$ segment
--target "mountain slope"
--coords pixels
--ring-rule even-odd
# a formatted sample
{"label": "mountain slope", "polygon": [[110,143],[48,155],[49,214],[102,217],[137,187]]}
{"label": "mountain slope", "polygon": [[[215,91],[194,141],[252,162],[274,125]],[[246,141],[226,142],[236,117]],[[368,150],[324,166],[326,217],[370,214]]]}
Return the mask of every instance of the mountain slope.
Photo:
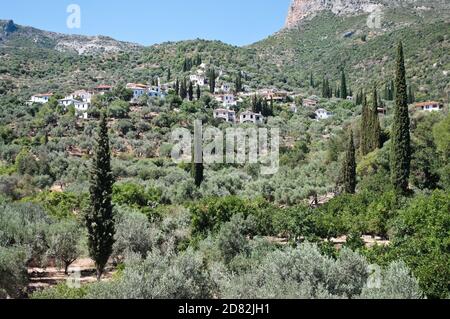
{"label": "mountain slope", "polygon": [[288,78],[299,78],[306,82],[312,72],[317,83],[321,83],[324,76],[336,81],[340,79],[339,72],[343,67],[349,75],[352,88],[367,87],[373,84],[381,85],[392,79],[396,44],[401,39],[405,45],[409,82],[424,95],[428,94],[437,98],[446,98],[449,90],[450,53],[450,24],[448,9],[438,12],[432,10],[418,11],[414,8],[392,8],[383,8],[382,28],[378,29],[369,28],[367,22],[369,13],[346,16],[337,15],[327,10],[316,12],[313,17],[304,20],[294,28],[286,29],[270,37],[251,46],[257,51],[261,58],[279,66],[280,71]]}
{"label": "mountain slope", "polygon": [[91,36],[69,35],[45,31],[30,27],[17,25],[11,20],[0,20],[0,46],[19,47],[28,47],[54,49],[61,52],[66,52],[82,54],[94,54],[135,50],[139,50],[143,46],[127,42],[117,41],[109,37],[101,36]]}
{"label": "mountain slope", "polygon": [[387,9],[408,10],[413,10],[417,12],[429,11],[440,12],[448,10],[449,6],[448,2],[444,0],[416,0],[412,1],[392,0],[311,0],[292,0],[286,21],[285,28],[291,28],[296,27],[306,19],[313,17],[318,13],[327,10],[338,16],[352,16],[367,13],[374,13],[378,11],[382,11]]}

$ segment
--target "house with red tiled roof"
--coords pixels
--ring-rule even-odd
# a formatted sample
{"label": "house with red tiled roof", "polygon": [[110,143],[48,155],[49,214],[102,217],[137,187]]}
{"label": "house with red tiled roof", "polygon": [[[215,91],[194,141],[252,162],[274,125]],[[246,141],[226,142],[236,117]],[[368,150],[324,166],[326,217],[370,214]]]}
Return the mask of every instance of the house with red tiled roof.
{"label": "house with red tiled roof", "polygon": [[429,101],[428,102],[416,103],[415,105],[416,109],[423,111],[433,112],[434,111],[439,111],[443,109],[443,105],[441,102]]}
{"label": "house with red tiled roof", "polygon": [[112,86],[108,85],[99,85],[95,87],[94,86],[94,91],[98,93],[102,93],[109,92],[112,90]]}

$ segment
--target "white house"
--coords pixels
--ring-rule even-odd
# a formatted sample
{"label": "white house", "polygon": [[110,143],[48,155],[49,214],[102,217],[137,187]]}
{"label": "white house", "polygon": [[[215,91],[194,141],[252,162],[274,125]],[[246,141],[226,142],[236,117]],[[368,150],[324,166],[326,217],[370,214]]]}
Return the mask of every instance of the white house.
{"label": "white house", "polygon": [[232,88],[232,86],[231,85],[227,83],[223,83],[220,88],[220,91],[224,93],[230,93]]}
{"label": "white house", "polygon": [[216,98],[217,101],[221,102],[224,107],[236,106],[237,104],[237,102],[234,95],[232,94],[224,94],[222,95],[218,95]]}
{"label": "white house", "polygon": [[318,105],[318,101],[314,99],[303,99],[302,103],[303,107],[316,107]]}
{"label": "white house", "polygon": [[71,105],[75,105],[75,103],[77,103],[81,102],[75,99],[70,98],[66,98],[64,99],[58,100],[59,105],[61,105],[67,107]]}
{"label": "white house", "polygon": [[74,106],[76,115],[80,118],[87,119],[88,117],[88,111],[90,107],[90,103],[89,102],[81,101],[74,99],[67,98],[59,100],[58,101],[59,105],[61,105],[67,108],[68,107],[73,105]]}
{"label": "white house", "polygon": [[43,93],[45,94],[40,94],[34,95],[32,96],[30,101],[28,102],[35,103],[44,104],[48,102],[49,100],[53,95],[53,93]]}
{"label": "white house", "polygon": [[133,94],[133,98],[132,99],[133,101],[137,101],[140,97],[144,95],[148,92],[149,88],[148,86],[142,84],[128,83],[126,86],[127,89],[132,90]]}
{"label": "white house", "polygon": [[333,113],[328,111],[324,109],[318,109],[315,113],[318,120],[328,119],[333,116]]}
{"label": "white house", "polygon": [[226,109],[221,109],[223,108],[214,110],[214,118],[217,119],[222,119],[230,123],[235,123],[236,121],[236,112],[232,110]]}
{"label": "white house", "polygon": [[93,97],[93,93],[85,90],[79,90],[75,91],[64,99],[71,99],[78,100],[84,102],[91,103],[92,97]]}
{"label": "white house", "polygon": [[441,111],[443,108],[443,104],[439,102],[431,101],[428,102],[418,103],[415,105],[417,109],[421,110],[422,111],[432,112],[435,111]]}
{"label": "white house", "polygon": [[155,86],[150,88],[149,88],[147,92],[148,96],[151,97],[165,98],[167,94],[166,93],[160,86]]}
{"label": "white house", "polygon": [[206,77],[204,75],[200,74],[196,74],[194,75],[190,75],[190,80],[194,85],[205,86],[207,83]]}
{"label": "white house", "polygon": [[264,120],[264,118],[261,113],[254,113],[250,111],[247,111],[240,114],[240,123],[244,124],[245,123],[262,124]]}

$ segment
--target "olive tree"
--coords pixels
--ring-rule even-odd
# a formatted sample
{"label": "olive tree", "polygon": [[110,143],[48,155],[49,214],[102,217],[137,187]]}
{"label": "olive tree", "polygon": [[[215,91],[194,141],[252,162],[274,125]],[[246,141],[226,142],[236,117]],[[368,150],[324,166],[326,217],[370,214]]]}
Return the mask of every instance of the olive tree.
{"label": "olive tree", "polygon": [[144,214],[131,210],[133,211],[125,212],[120,211],[117,215],[116,220],[116,231],[114,239],[115,241],[113,247],[113,256],[117,261],[124,257],[129,253],[136,253],[145,258],[147,254],[152,248],[158,236],[158,231],[154,228],[152,228],[146,216]]}
{"label": "olive tree", "polygon": [[73,221],[61,221],[63,222],[56,223],[50,226],[48,237],[48,241],[49,247],[48,254],[55,258],[58,266],[65,269],[63,270],[67,276],[69,267],[80,255],[80,250],[79,245],[81,237],[81,229],[77,222]]}

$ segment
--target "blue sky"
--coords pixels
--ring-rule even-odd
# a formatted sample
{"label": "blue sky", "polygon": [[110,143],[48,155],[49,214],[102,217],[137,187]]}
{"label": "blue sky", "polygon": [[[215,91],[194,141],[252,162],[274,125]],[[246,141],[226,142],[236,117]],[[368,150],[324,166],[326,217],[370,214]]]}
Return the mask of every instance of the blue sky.
{"label": "blue sky", "polygon": [[[0,19],[12,19],[18,24],[31,26],[41,29],[64,33],[90,35],[107,35],[119,40],[141,43],[147,45],[169,41],[175,41],[199,38],[217,40],[236,45],[247,45],[267,37],[282,28],[291,0],[141,0],[69,0],[42,0],[38,1],[22,0],[14,0],[1,3]],[[81,9],[81,29],[68,29],[66,22],[69,15],[66,11],[69,4],[78,4]]]}

